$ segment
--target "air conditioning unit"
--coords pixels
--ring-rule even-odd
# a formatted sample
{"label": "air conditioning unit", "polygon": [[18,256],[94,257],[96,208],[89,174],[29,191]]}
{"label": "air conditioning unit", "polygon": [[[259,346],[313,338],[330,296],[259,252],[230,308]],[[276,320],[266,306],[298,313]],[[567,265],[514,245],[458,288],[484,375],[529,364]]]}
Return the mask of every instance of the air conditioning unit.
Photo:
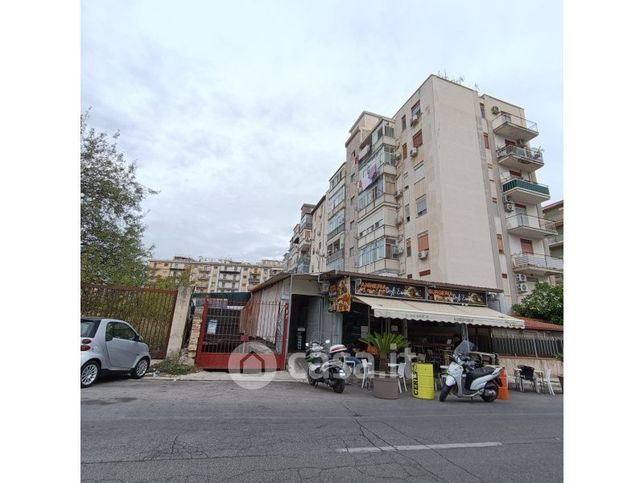
{"label": "air conditioning unit", "polygon": [[396,153],[395,155],[395,159],[396,161],[400,161],[402,157],[400,153]]}
{"label": "air conditioning unit", "polygon": [[499,107],[497,106],[493,106],[491,109],[492,114],[497,115],[500,111]]}
{"label": "air conditioning unit", "polygon": [[423,250],[418,252],[418,258],[421,259],[426,259],[428,256],[428,250]]}
{"label": "air conditioning unit", "polygon": [[518,145],[522,147],[525,146],[526,142],[524,139],[518,139],[517,142]]}
{"label": "air conditioning unit", "polygon": [[517,284],[517,289],[519,293],[524,293],[528,292],[528,285],[525,283],[521,283]]}
{"label": "air conditioning unit", "polygon": [[393,255],[395,256],[400,255],[403,253],[403,249],[401,246],[395,245],[393,247]]}
{"label": "air conditioning unit", "polygon": [[403,191],[401,190],[396,190],[395,193],[395,197],[398,198],[402,196],[403,195]]}
{"label": "air conditioning unit", "polygon": [[515,278],[517,283],[523,283],[527,282],[527,276],[524,274],[516,274]]}
{"label": "air conditioning unit", "polygon": [[418,153],[418,152],[417,148],[411,148],[410,151],[410,155],[411,157],[415,157]]}
{"label": "air conditioning unit", "polygon": [[511,198],[507,195],[503,195],[502,198],[503,203],[510,203],[512,202]]}
{"label": "air conditioning unit", "polygon": [[419,114],[415,114],[411,116],[410,123],[413,127],[417,122],[418,124],[419,118]]}
{"label": "air conditioning unit", "polygon": [[319,288],[321,293],[328,293],[329,289],[329,282],[322,281],[320,282],[319,283]]}
{"label": "air conditioning unit", "polygon": [[504,206],[506,212],[510,212],[514,211],[514,203],[505,203]]}

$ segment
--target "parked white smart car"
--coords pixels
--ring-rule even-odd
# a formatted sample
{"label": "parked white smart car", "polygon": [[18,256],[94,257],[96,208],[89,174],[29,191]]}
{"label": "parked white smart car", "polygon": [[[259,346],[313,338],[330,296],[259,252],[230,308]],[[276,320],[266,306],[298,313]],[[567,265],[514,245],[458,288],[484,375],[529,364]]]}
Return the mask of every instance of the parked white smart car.
{"label": "parked white smart car", "polygon": [[124,373],[138,379],[143,377],[148,370],[150,363],[149,349],[141,337],[131,325],[124,321],[120,320],[95,317],[81,317],[81,388],[87,387],[93,384],[100,375],[108,373]]}

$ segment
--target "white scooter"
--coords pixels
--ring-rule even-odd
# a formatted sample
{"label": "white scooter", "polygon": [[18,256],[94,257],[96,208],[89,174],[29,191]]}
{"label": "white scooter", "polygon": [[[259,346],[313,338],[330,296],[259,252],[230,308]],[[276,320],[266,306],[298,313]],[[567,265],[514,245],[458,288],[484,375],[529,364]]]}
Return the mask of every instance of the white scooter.
{"label": "white scooter", "polygon": [[335,356],[347,352],[346,346],[340,344],[334,345],[327,349],[326,347],[331,341],[326,339],[324,346],[317,341],[313,341],[305,344],[306,349],[306,360],[308,364],[307,377],[309,384],[315,386],[319,383],[323,383],[328,385],[337,393],[342,393],[345,387],[346,373],[342,361]]}
{"label": "white scooter", "polygon": [[469,358],[469,354],[474,348],[474,344],[464,339],[454,351],[453,355],[450,356],[451,362],[447,370],[447,375],[444,381],[439,398],[441,402],[445,401],[449,393],[452,392],[459,398],[472,398],[480,395],[485,402],[492,402],[497,398],[498,390],[502,383],[499,377],[501,369],[499,368],[481,367],[477,368],[475,362]]}

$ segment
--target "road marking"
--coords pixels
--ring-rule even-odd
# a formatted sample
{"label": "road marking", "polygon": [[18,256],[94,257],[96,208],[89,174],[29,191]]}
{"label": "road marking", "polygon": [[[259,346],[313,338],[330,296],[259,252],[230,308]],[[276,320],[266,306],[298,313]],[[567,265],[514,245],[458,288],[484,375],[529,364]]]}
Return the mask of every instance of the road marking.
{"label": "road marking", "polygon": [[483,442],[479,443],[459,443],[439,444],[417,445],[386,446],[380,447],[373,446],[369,447],[345,448],[336,449],[336,452],[345,453],[361,453],[387,451],[409,451],[433,449],[448,449],[469,448],[492,447],[502,446],[502,443],[498,442]]}

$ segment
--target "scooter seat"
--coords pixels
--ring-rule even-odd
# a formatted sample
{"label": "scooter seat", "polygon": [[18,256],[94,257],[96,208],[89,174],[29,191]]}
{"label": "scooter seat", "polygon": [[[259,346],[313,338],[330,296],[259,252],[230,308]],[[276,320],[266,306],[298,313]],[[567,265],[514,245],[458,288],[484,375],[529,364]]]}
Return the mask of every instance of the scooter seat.
{"label": "scooter seat", "polygon": [[474,379],[485,376],[491,374],[495,371],[495,369],[490,367],[483,367],[479,368],[475,368],[468,372],[468,375],[471,375],[472,379]]}

